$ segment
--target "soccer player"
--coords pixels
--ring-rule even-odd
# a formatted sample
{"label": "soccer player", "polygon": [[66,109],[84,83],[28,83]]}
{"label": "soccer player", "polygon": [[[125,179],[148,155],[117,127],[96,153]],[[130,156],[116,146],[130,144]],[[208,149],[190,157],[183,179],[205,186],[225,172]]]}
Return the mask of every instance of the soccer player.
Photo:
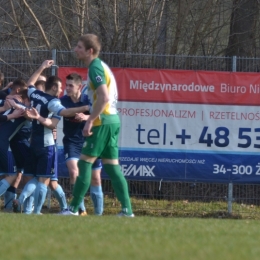
{"label": "soccer player", "polygon": [[[57,157],[57,151],[55,154],[54,172],[54,176],[51,177],[50,180],[49,186],[53,192],[53,193],[55,197],[58,201],[60,206],[61,211],[66,210],[67,210],[67,203],[65,194],[61,186],[59,185],[58,180],[58,176],[57,169],[58,171],[57,164],[58,164]],[[23,213],[27,214],[31,214],[32,212],[33,205],[34,199],[34,191],[30,196],[25,199],[23,205]],[[45,92],[45,85],[46,79],[44,76],[40,75],[35,83],[35,85],[36,89]],[[28,182],[33,176],[34,175],[28,174],[24,174],[23,176],[27,178],[26,182]],[[56,140],[56,129],[53,129],[53,132],[54,140]],[[28,186],[33,189],[36,188],[32,185]],[[28,193],[32,192],[27,190]],[[7,204],[8,208],[9,204]]]}
{"label": "soccer player", "polygon": [[[82,134],[82,128],[83,130],[85,120],[88,118],[88,115],[81,114],[83,115],[77,115],[78,120],[74,117],[63,117],[63,131],[64,135],[63,139],[64,153],[67,167],[69,172],[71,188],[73,190],[76,179],[78,175],[78,170],[77,163],[79,159],[82,147],[85,139]],[[66,95],[60,98],[62,105],[67,108],[73,107],[77,107],[85,105],[89,105],[89,100],[86,94],[81,93],[82,85],[82,79],[80,75],[76,73],[70,73],[66,78]],[[94,213],[97,215],[102,215],[103,211],[103,195],[101,183],[101,175],[100,177],[102,167],[101,160],[97,159],[94,163],[92,167],[92,176],[90,190],[90,194],[94,207]],[[79,215],[86,215],[86,211],[83,198],[79,206]],[[83,119],[82,121],[81,116]]]}
{"label": "soccer player", "polygon": [[[16,173],[16,169],[13,165],[13,159],[8,152],[8,147],[9,149],[10,142],[15,134],[22,128],[26,121],[26,119],[22,116],[26,107],[25,104],[21,103],[16,100],[13,104],[14,100],[9,99],[11,101],[6,100],[5,102],[11,102],[13,105],[13,107],[16,102],[16,106],[21,107],[21,109],[15,109],[11,108],[7,110],[4,114],[7,118],[7,120],[0,123],[0,132],[1,130],[0,141],[1,144],[0,149],[0,175],[6,175],[6,177],[0,181],[0,196],[6,192],[6,191],[13,183],[17,177]],[[23,97],[24,103],[28,102],[28,98],[24,95],[27,91],[27,86],[25,82],[20,79],[16,79],[13,84],[11,91],[11,95],[16,97],[20,95]],[[15,148],[11,146],[12,150]],[[29,103],[26,104],[29,105]]]}
{"label": "soccer player", "polygon": [[117,87],[115,79],[109,67],[102,61],[98,57],[101,47],[100,39],[94,34],[87,34],[80,37],[75,49],[76,54],[78,59],[83,60],[88,68],[88,80],[87,78],[88,94],[92,106],[90,110],[90,115],[85,124],[82,134],[86,137],[78,164],[79,170],[79,175],[76,181],[73,192],[73,198],[68,211],[62,215],[78,215],[78,209],[81,202],[90,185],[91,177],[92,165],[98,157],[101,157],[104,169],[109,176],[116,195],[121,204],[122,209],[118,216],[134,217],[129,196],[128,187],[126,180],[120,168],[118,158],[118,139],[120,128],[120,120],[118,115],[116,106],[117,100]]}
{"label": "soccer player", "polygon": [[47,187],[50,181],[50,179],[54,174],[55,144],[52,131],[57,125],[61,116],[73,116],[77,113],[86,112],[89,108],[88,106],[66,109],[61,104],[58,97],[62,91],[61,81],[58,77],[52,76],[47,79],[45,86],[45,92],[39,91],[33,86],[44,69],[48,68],[54,64],[54,60],[45,60],[42,64],[34,73],[28,81],[28,96],[30,99],[32,108],[30,110],[26,110],[26,117],[33,119],[32,126],[32,131],[30,149],[30,163],[25,164],[25,173],[32,174],[36,177],[31,179],[25,186],[17,201],[15,199],[13,204],[15,213],[21,211],[21,206],[26,198],[30,196],[34,191],[34,214],[41,214],[41,209],[46,197],[47,191]]}

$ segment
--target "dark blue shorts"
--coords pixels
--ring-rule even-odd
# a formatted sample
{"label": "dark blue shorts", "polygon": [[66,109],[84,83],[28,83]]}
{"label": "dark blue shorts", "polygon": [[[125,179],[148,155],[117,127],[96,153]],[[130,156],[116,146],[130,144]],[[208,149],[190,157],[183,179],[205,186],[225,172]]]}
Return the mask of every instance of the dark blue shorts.
{"label": "dark blue shorts", "polygon": [[37,177],[41,177],[48,178],[53,177],[55,173],[55,161],[56,147],[57,146],[53,145],[52,146],[44,147],[38,148],[40,147],[30,147],[30,156],[28,161],[26,161],[24,169],[24,174],[27,175],[32,175]]}
{"label": "dark blue shorts", "polygon": [[82,146],[83,145],[77,145],[69,143],[64,143],[64,151],[65,161],[70,160],[78,160],[80,157]]}
{"label": "dark blue shorts", "polygon": [[[82,146],[83,145],[77,146],[74,144],[64,143],[64,151],[65,161],[72,160],[79,160],[81,154]],[[94,170],[103,168],[102,167],[102,163],[101,159],[97,159],[93,164],[92,169]]]}
{"label": "dark blue shorts", "polygon": [[14,159],[12,154],[11,151],[8,151],[9,146],[9,142],[5,143],[1,143],[0,150],[0,175],[12,175],[16,174],[16,167]]}
{"label": "dark blue shorts", "polygon": [[10,143],[10,147],[12,151],[13,156],[15,161],[16,167],[18,172],[23,172],[25,163],[28,159],[30,156],[30,144],[28,140],[29,139],[21,139],[20,136],[16,135],[11,139]]}

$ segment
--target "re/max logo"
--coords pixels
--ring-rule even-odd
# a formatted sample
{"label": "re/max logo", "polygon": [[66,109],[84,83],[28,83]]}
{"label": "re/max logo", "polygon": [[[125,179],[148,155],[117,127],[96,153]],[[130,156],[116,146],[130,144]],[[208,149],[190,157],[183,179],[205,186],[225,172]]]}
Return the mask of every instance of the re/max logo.
{"label": "re/max logo", "polygon": [[136,176],[153,177],[155,177],[155,175],[153,171],[155,167],[155,166],[141,165],[137,166],[139,165],[129,164],[131,165],[121,165],[121,169],[124,175],[127,176],[131,176],[129,175]]}

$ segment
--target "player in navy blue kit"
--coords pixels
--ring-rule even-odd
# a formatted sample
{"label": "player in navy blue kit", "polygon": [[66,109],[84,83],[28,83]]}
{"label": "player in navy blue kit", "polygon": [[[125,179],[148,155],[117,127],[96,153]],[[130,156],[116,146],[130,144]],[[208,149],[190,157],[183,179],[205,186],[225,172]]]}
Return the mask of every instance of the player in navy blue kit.
{"label": "player in navy blue kit", "polygon": [[[25,103],[22,103],[16,100],[5,100],[6,103],[10,102],[18,108],[16,109],[11,108],[4,112],[4,114],[8,120],[0,122],[0,132],[1,130],[0,140],[1,144],[0,149],[0,175],[6,175],[6,177],[0,181],[0,195],[4,194],[14,182],[17,178],[17,174],[15,164],[12,156],[8,151],[9,146],[12,141],[11,148],[13,152],[15,151],[17,146],[15,144],[13,137],[25,124],[26,120],[22,115],[26,106],[25,104],[27,99],[27,105],[29,105],[27,96],[26,98],[27,87],[26,83],[22,79],[18,79],[13,82],[11,93],[11,97],[23,98],[21,99]],[[18,165],[19,167],[19,160]]]}
{"label": "player in navy blue kit", "polygon": [[[52,131],[57,125],[61,116],[73,116],[77,113],[86,112],[89,108],[88,106],[66,109],[61,104],[59,99],[57,98],[60,94],[62,90],[61,85],[61,81],[57,76],[52,76],[47,79],[45,86],[45,92],[40,91],[35,88],[34,85],[39,76],[43,70],[53,65],[55,61],[51,60],[45,60],[42,64],[31,77],[28,82],[28,96],[31,102],[32,109],[26,111],[26,117],[33,119],[30,149],[30,164],[25,164],[25,174],[33,174],[36,178],[31,179],[25,186],[18,200],[14,200],[13,207],[16,212],[21,210],[21,206],[26,198],[30,196],[34,190],[34,214],[40,214],[41,209],[46,197],[47,189],[50,179],[54,174],[55,144]],[[30,188],[30,190],[28,187],[33,185],[34,189]]]}
{"label": "player in navy blue kit", "polygon": [[[63,139],[64,153],[67,167],[69,172],[70,178],[71,190],[73,190],[76,179],[78,175],[78,170],[77,163],[79,159],[81,152],[82,147],[85,139],[82,134],[82,130],[86,121],[72,117],[63,117],[63,131],[64,135]],[[87,95],[81,93],[82,83],[82,79],[80,75],[76,73],[71,73],[66,78],[66,95],[60,98],[62,105],[67,108],[78,107],[85,105],[90,105],[89,100]],[[100,159],[97,159],[92,167],[92,177],[90,191],[90,195],[93,202],[94,208],[94,213],[97,215],[102,215],[103,211],[103,194],[101,184],[101,177],[100,177],[102,165]],[[86,215],[86,211],[83,199],[79,207],[79,215]],[[87,111],[85,117],[87,118],[88,113]],[[78,114],[76,118],[80,118]]]}
{"label": "player in navy blue kit", "polygon": [[[19,144],[20,150],[15,149],[16,153],[13,153],[16,162],[24,162],[24,161],[28,160],[29,153],[28,151],[30,146],[27,138],[31,133],[31,126],[28,128],[23,127],[16,135],[13,139]],[[54,196],[58,200],[61,210],[61,211],[67,209],[67,203],[65,194],[62,188],[58,183],[57,164],[57,152],[55,155],[54,171],[55,175],[51,177],[49,186],[53,192]],[[9,187],[5,195],[5,210],[8,211],[13,208],[11,202],[16,198],[15,194],[14,194],[19,183],[16,181],[14,185]],[[23,213],[28,214],[32,213],[34,198],[34,191],[30,196],[25,199],[23,205]],[[35,86],[37,90],[45,91],[45,86],[46,78],[43,78],[43,76],[39,76],[43,79],[41,80],[37,79]],[[33,174],[24,174],[23,177],[25,177],[25,184],[33,177]],[[32,190],[36,190],[31,184],[30,186]],[[56,138],[54,134],[54,141]],[[17,168],[19,167],[18,163],[17,164]],[[27,192],[31,192],[29,189]],[[11,141],[10,145],[13,143]],[[8,192],[10,188],[11,190]]]}

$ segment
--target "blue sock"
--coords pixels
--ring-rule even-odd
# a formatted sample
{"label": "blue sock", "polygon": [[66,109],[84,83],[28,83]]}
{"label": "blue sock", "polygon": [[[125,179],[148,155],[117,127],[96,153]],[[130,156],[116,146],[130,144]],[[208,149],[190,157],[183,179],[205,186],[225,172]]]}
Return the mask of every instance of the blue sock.
{"label": "blue sock", "polygon": [[56,189],[56,190],[53,191],[54,193],[55,198],[58,200],[61,210],[67,209],[68,208],[67,205],[66,197],[64,192],[61,186],[60,187],[59,183]]}
{"label": "blue sock", "polygon": [[31,179],[31,180],[27,182],[22,191],[20,195],[18,200],[20,205],[22,205],[23,204],[25,199],[28,197],[35,191],[36,187],[36,186],[38,182],[36,178],[35,178]]}
{"label": "blue sock", "polygon": [[[84,197],[79,206],[79,208],[81,211],[86,211],[86,208],[84,202]],[[74,188],[74,184],[71,184],[71,190],[72,192]]]}
{"label": "blue sock", "polygon": [[33,210],[34,196],[34,191],[30,196],[25,199],[23,205],[23,213],[27,214],[31,214]]}
{"label": "blue sock", "polygon": [[4,179],[3,178],[0,182],[0,196],[3,195],[10,186],[10,184]]}
{"label": "blue sock", "polygon": [[94,211],[95,215],[102,215],[103,211],[103,196],[102,187],[101,185],[99,186],[91,186],[90,189],[90,194],[94,207]]}
{"label": "blue sock", "polygon": [[12,203],[14,199],[16,199],[17,194],[16,193],[16,188],[12,186],[10,186],[6,191],[4,195],[4,208],[10,210],[12,209]]}
{"label": "blue sock", "polygon": [[35,190],[34,199],[34,214],[40,214],[41,212],[42,207],[45,201],[47,192],[47,187],[44,183],[38,182],[38,183]]}

